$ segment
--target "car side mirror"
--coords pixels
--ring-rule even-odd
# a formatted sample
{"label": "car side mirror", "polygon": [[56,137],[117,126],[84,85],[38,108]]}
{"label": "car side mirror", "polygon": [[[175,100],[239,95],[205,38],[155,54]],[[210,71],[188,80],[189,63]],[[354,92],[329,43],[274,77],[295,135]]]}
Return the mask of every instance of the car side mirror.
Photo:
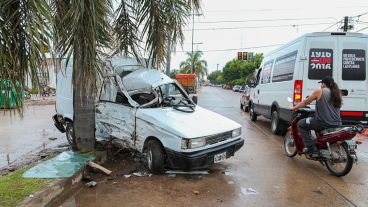
{"label": "car side mirror", "polygon": [[198,97],[196,96],[192,96],[192,100],[196,105],[198,101]]}

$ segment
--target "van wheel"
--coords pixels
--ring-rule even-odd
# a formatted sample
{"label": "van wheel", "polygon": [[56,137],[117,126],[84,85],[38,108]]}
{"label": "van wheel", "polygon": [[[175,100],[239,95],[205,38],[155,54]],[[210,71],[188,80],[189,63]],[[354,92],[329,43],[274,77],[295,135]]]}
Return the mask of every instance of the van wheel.
{"label": "van wheel", "polygon": [[257,115],[254,111],[254,107],[252,103],[249,111],[251,121],[255,122],[257,119]]}
{"label": "van wheel", "polygon": [[66,125],[66,137],[68,142],[70,146],[69,148],[74,151],[78,150],[77,149],[76,143],[75,141],[74,130],[73,123],[71,122],[67,122]]}
{"label": "van wheel", "polygon": [[154,140],[150,140],[147,144],[147,162],[150,173],[151,172],[154,174],[163,174],[164,172],[164,157],[165,159],[164,153],[162,149],[161,145],[158,141]]}
{"label": "van wheel", "polygon": [[285,132],[285,127],[282,121],[279,117],[278,112],[279,111],[275,110],[273,112],[272,110],[271,119],[271,130],[273,134],[281,135],[282,134]]}

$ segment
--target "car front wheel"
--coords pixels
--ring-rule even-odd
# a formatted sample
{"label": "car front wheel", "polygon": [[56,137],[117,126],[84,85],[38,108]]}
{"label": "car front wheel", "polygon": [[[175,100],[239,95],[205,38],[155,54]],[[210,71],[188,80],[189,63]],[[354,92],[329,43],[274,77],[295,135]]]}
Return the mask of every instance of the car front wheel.
{"label": "car front wheel", "polygon": [[150,140],[147,145],[147,162],[149,171],[153,173],[154,174],[163,174],[164,172],[164,162],[165,158],[164,153],[162,149],[161,145],[158,141],[154,140]]}

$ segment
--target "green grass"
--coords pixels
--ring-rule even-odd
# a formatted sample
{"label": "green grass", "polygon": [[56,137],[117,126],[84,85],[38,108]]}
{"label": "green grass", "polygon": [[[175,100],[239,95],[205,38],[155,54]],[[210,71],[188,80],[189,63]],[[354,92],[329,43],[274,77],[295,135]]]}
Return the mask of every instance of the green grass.
{"label": "green grass", "polygon": [[0,178],[0,207],[11,207],[16,206],[27,197],[33,193],[34,193],[46,186],[53,180],[49,179],[36,179],[22,178],[22,174],[30,168],[24,168],[8,175]]}

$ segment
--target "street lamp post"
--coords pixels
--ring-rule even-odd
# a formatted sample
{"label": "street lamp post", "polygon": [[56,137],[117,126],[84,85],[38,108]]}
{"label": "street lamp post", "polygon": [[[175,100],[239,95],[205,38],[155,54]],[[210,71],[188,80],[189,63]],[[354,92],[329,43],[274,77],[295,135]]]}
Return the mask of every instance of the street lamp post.
{"label": "street lamp post", "polygon": [[194,8],[193,10],[192,13],[192,48],[191,52],[192,60],[192,64],[191,73],[194,73],[194,60],[193,56],[194,50],[193,52],[194,44],[194,22],[195,24],[194,17],[195,15],[198,16],[203,15],[201,14],[195,14]]}

